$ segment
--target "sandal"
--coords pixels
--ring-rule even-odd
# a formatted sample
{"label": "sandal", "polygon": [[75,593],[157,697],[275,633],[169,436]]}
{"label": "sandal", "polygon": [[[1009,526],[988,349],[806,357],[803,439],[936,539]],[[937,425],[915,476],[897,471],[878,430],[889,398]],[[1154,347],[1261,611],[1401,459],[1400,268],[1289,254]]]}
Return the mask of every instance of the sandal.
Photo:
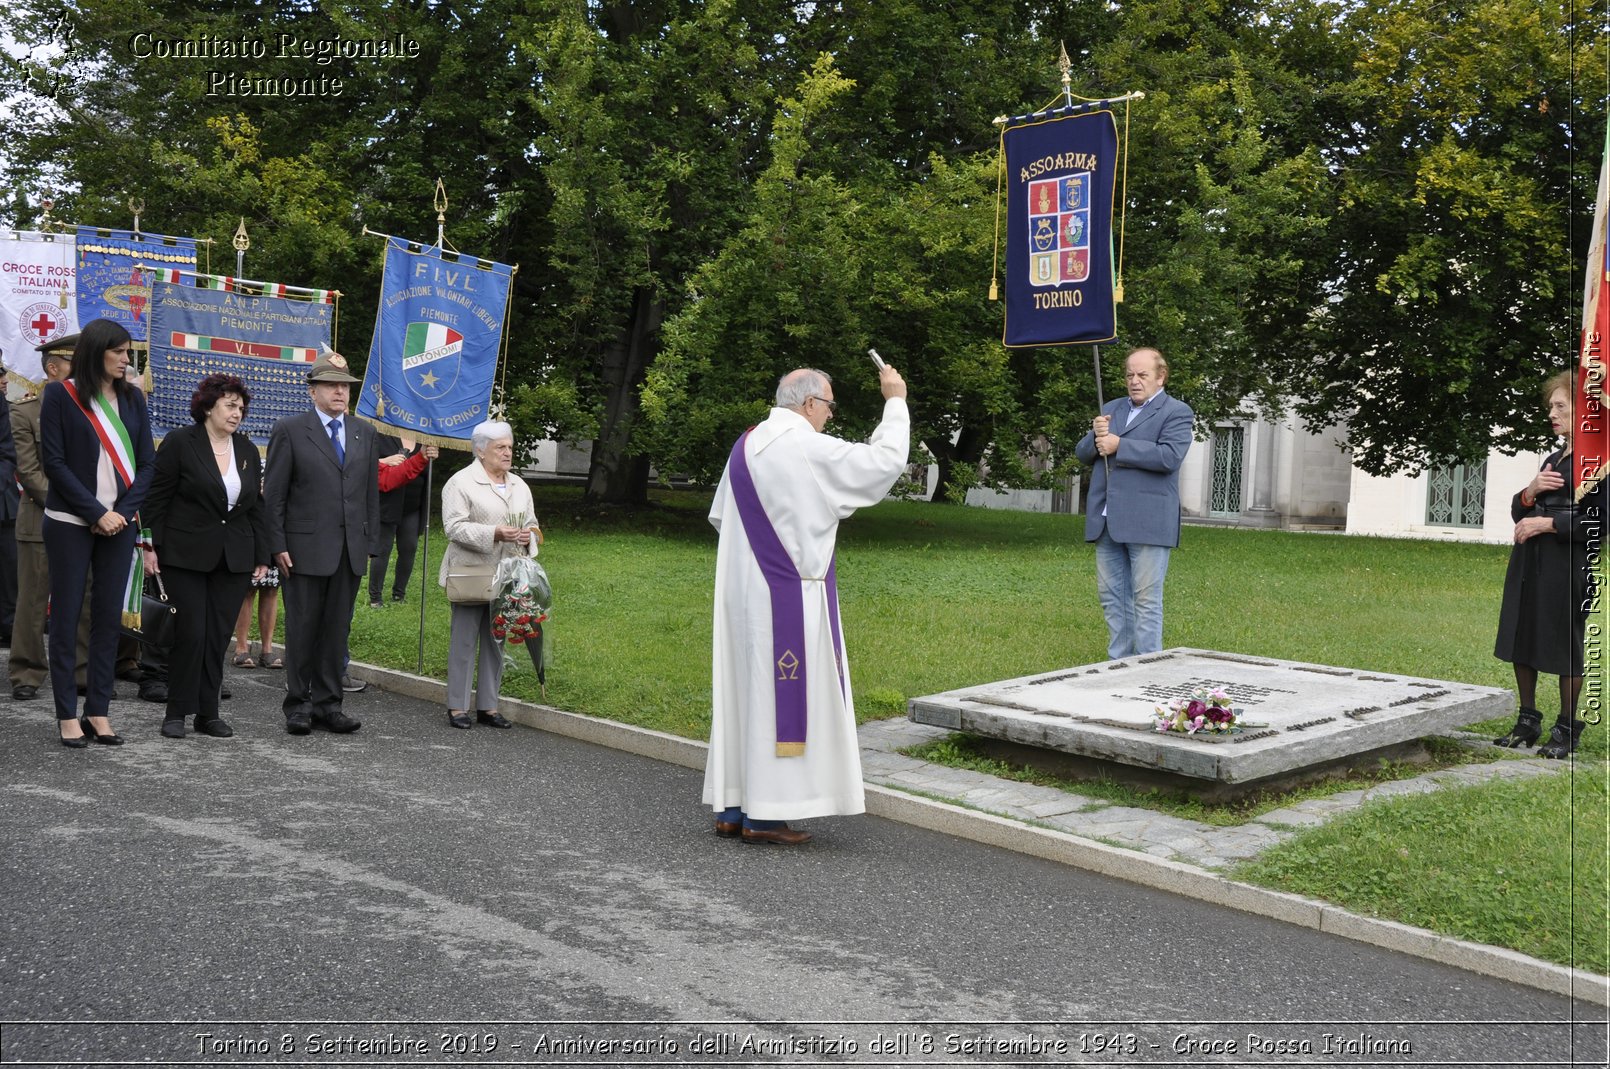
{"label": "sandal", "polygon": [[284,669],[284,664],[282,657],[272,652],[263,652],[262,667],[266,669]]}
{"label": "sandal", "polygon": [[233,661],[233,665],[238,668],[244,668],[248,669],[257,667],[256,663],[249,652],[237,652],[234,656]]}

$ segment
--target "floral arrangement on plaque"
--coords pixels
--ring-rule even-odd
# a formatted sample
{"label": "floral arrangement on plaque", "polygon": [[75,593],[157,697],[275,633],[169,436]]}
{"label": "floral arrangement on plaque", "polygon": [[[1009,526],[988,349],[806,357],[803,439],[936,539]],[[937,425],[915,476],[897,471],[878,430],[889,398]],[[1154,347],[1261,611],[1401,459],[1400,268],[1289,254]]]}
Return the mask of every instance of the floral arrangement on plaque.
{"label": "floral arrangement on plaque", "polygon": [[1241,710],[1234,708],[1227,692],[1219,687],[1198,689],[1188,696],[1175,699],[1166,706],[1155,706],[1154,727],[1158,733],[1205,734],[1227,734],[1241,730]]}

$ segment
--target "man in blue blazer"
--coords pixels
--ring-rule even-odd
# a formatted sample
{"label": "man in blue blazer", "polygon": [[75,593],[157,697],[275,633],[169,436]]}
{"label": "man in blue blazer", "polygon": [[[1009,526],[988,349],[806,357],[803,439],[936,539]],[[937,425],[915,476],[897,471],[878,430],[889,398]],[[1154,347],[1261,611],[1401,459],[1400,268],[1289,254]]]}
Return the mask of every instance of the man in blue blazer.
{"label": "man in blue blazer", "polygon": [[1189,406],[1163,392],[1168,367],[1161,353],[1151,347],[1132,350],[1126,361],[1127,396],[1107,404],[1075,448],[1076,456],[1092,470],[1087,506],[1086,541],[1095,542],[1098,594],[1109,631],[1109,658],[1116,659],[1163,649],[1163,588],[1171,549],[1178,545],[1181,521],[1178,471],[1191,443],[1194,416]]}
{"label": "man in blue blazer", "polygon": [[288,734],[308,735],[315,724],[339,735],[358,730],[362,722],[343,713],[341,676],[359,578],[367,569],[369,544],[378,527],[377,433],[348,412],[353,384],[359,383],[340,354],[326,350],[308,373],[312,411],[277,421],[270,434],[265,475],[264,510],[269,551],[280,568],[286,606],[286,659],[287,693],[283,704]]}

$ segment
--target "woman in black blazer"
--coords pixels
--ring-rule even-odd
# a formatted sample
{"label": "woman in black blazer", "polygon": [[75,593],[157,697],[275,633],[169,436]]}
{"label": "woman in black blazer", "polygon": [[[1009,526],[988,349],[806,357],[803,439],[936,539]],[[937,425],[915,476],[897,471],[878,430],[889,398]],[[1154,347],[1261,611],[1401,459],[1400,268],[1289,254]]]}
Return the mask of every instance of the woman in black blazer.
{"label": "woman in black blazer", "polygon": [[238,610],[251,580],[267,573],[267,541],[260,499],[261,458],[248,436],[238,430],[250,402],[250,393],[240,378],[216,373],[200,381],[191,399],[192,426],[169,433],[156,455],[155,474],[143,513],[150,529],[155,559],[147,558],[148,569],[160,574],[177,613],[175,638],[169,659],[169,697],[161,734],[172,739],[185,737],[185,718],[193,716],[196,733],[228,738],[234,731],[218,714],[224,657]]}
{"label": "woman in black blazer", "polygon": [[[117,322],[100,318],[84,326],[75,348],[69,378],[46,385],[41,398],[39,441],[41,466],[49,484],[41,533],[47,556],[52,610],[48,659],[59,737],[64,745],[80,749],[91,739],[114,746],[123,742],[112,730],[107,715],[114,688],[114,671],[120,619],[134,561],[136,527],[133,522],[152,479],[153,446],[144,394],[124,377],[130,362],[130,334]],[[84,718],[78,719],[75,679],[77,624],[83,607],[86,582],[92,572]]]}

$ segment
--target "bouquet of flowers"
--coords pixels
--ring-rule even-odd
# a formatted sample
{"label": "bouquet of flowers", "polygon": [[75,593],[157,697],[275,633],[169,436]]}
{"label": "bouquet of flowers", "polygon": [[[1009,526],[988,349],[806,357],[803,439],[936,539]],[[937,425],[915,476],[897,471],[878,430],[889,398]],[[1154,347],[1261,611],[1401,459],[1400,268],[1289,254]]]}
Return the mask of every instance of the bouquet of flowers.
{"label": "bouquet of flowers", "polygon": [[[493,582],[492,617],[492,635],[503,645],[506,667],[518,664],[510,647],[526,647],[545,695],[545,678],[549,655],[543,625],[548,621],[552,600],[551,586],[545,571],[535,558],[536,545],[534,540],[529,555],[510,556],[499,561]],[[511,516],[506,522],[512,526],[527,527],[524,516]]]}
{"label": "bouquet of flowers", "polygon": [[1199,732],[1210,733],[1229,733],[1240,729],[1241,711],[1232,707],[1230,697],[1221,687],[1198,689],[1188,697],[1177,698],[1168,705],[1155,707],[1155,730],[1160,733],[1175,732],[1193,735]]}

